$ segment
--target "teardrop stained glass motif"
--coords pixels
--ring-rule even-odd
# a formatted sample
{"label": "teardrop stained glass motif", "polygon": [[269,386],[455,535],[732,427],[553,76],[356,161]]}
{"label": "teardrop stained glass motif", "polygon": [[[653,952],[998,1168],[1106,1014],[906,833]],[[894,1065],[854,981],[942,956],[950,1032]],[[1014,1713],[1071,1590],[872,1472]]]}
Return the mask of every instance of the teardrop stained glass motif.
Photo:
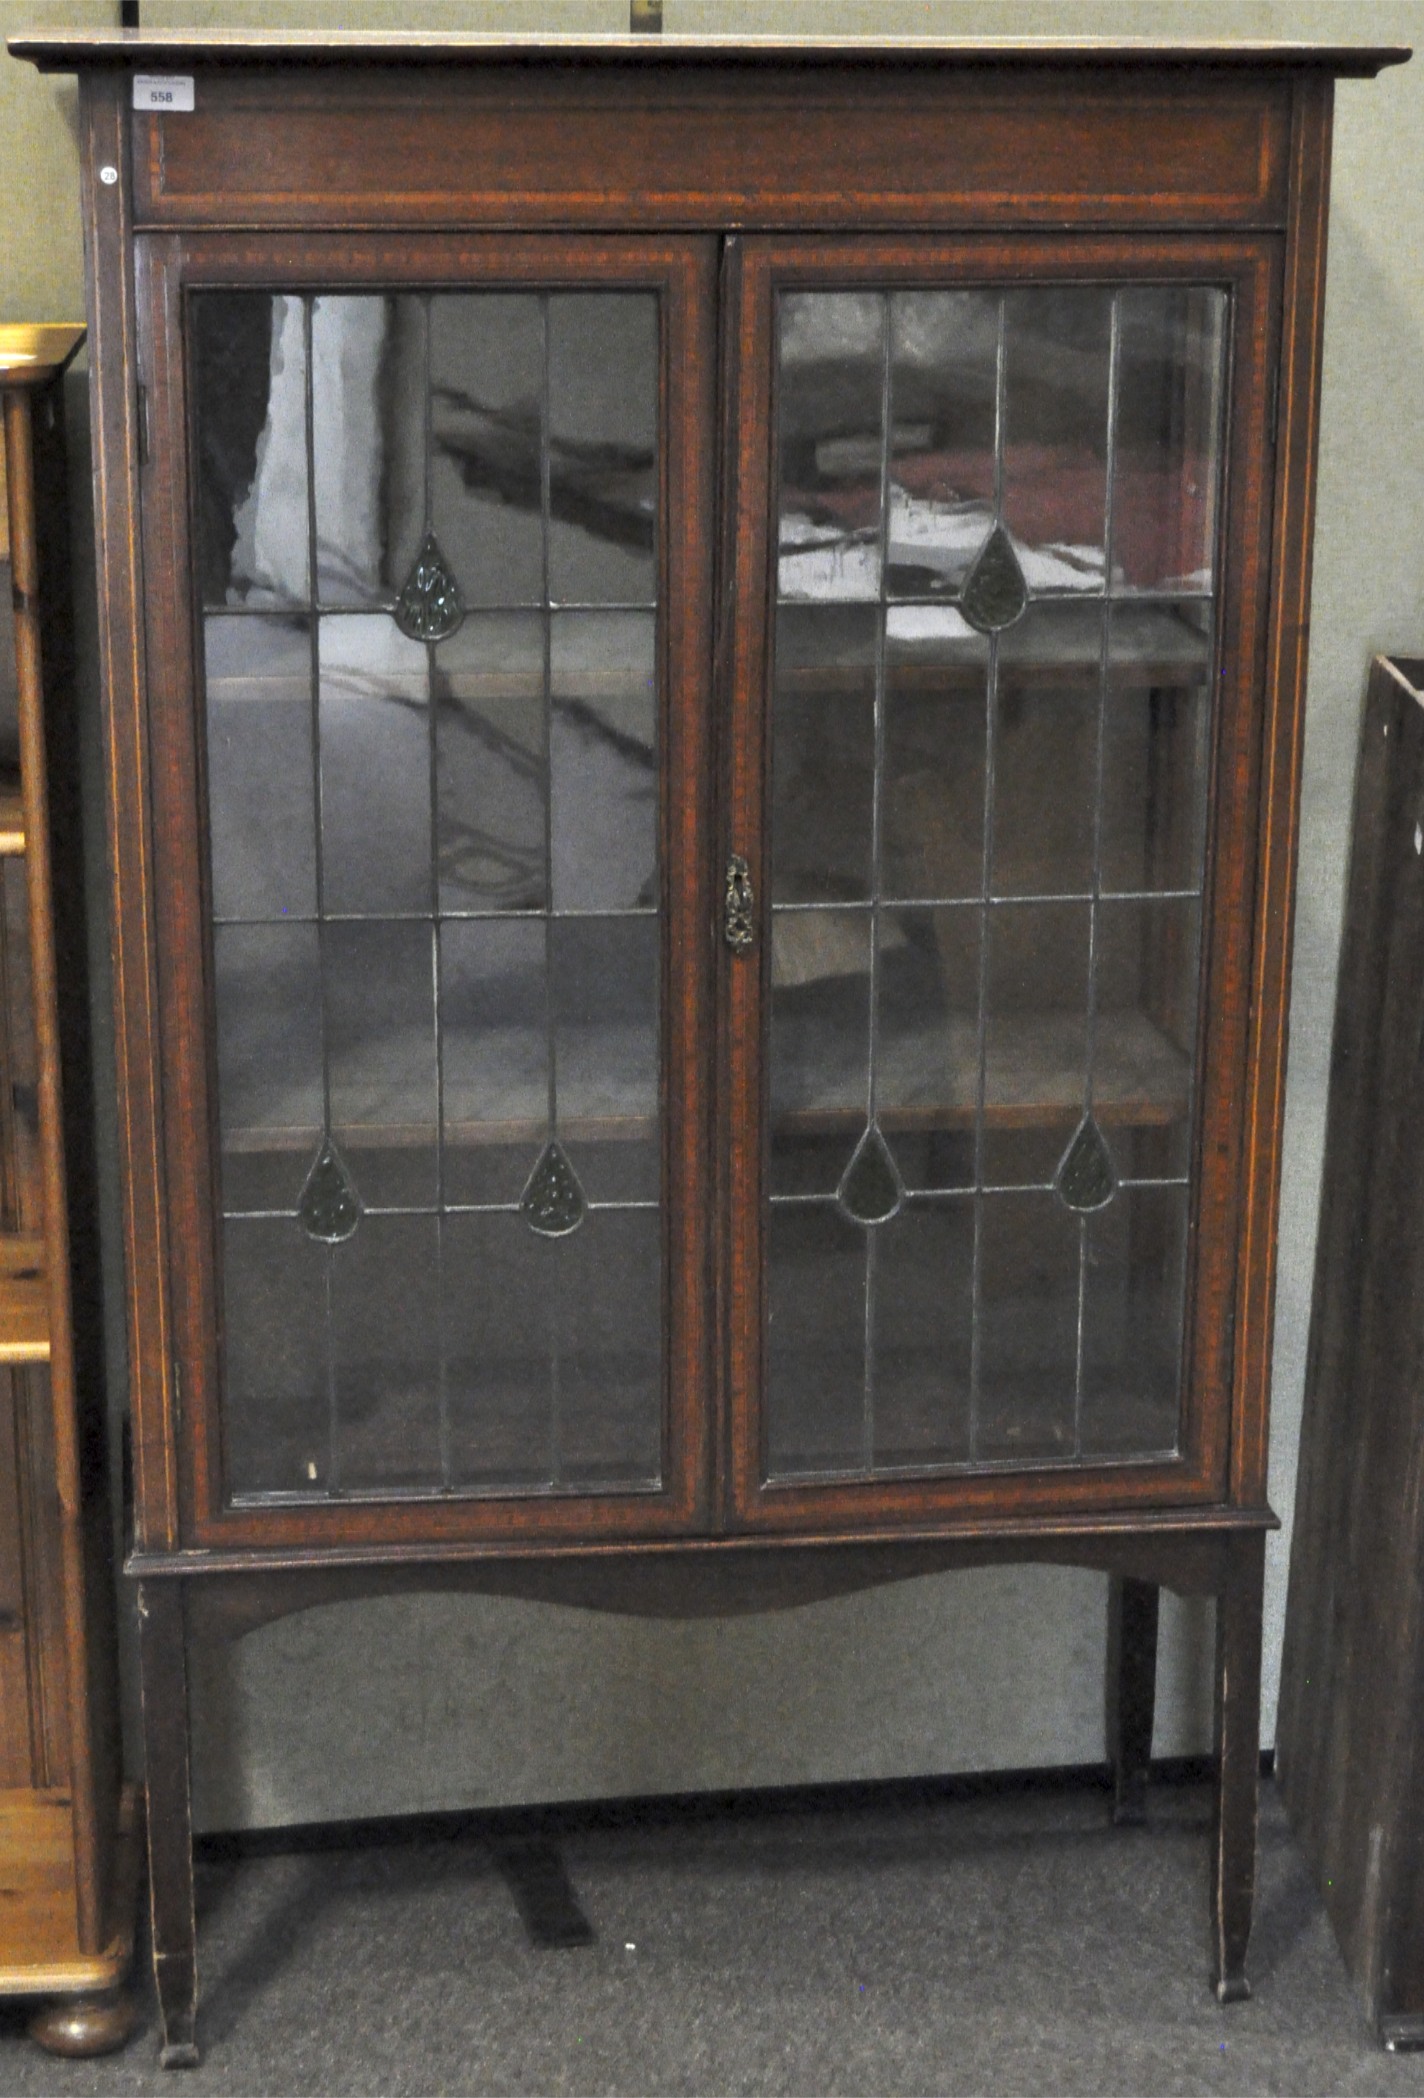
{"label": "teardrop stained glass motif", "polygon": [[577,1176],[558,1140],[551,1140],[542,1152],[521,1198],[520,1209],[529,1227],[541,1236],[556,1237],[570,1234],[582,1222],[586,1209],[586,1199]]}
{"label": "teardrop stained glass motif", "polygon": [[903,1199],[903,1185],[880,1129],[873,1123],[868,1126],[853,1155],[837,1191],[839,1203],[849,1217],[867,1226],[885,1222],[897,1212]]}
{"label": "teardrop stained glass motif", "polygon": [[1027,585],[1010,537],[1002,525],[997,523],[975,561],[965,582],[960,609],[967,623],[978,631],[987,634],[1012,625],[1022,616],[1028,601]]}
{"label": "teardrop stained glass motif", "polygon": [[432,531],[427,534],[395,607],[395,623],[409,639],[426,642],[438,642],[451,636],[463,622],[464,610],[455,581],[447,567]]}
{"label": "teardrop stained glass motif", "polygon": [[1106,1206],[1116,1192],[1116,1177],[1107,1145],[1090,1114],[1081,1123],[1058,1168],[1055,1183],[1060,1197],[1069,1208],[1079,1212],[1097,1211]]}
{"label": "teardrop stained glass motif", "polygon": [[299,1219],[308,1236],[320,1242],[335,1244],[350,1238],[357,1226],[361,1213],[359,1200],[336,1147],[329,1137],[324,1140],[303,1188],[298,1209]]}

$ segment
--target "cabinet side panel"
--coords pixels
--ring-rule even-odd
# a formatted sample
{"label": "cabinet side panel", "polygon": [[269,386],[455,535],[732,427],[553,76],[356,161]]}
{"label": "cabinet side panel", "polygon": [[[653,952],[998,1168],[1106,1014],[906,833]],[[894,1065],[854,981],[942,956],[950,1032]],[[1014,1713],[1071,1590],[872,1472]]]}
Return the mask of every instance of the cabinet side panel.
{"label": "cabinet side panel", "polygon": [[1284,201],[1289,90],[1278,80],[1217,78],[1207,87],[1164,71],[1143,71],[1126,98],[1116,82],[1089,68],[1034,72],[879,65],[829,77],[803,69],[698,72],[512,66],[439,76],[392,67],[333,74],[223,70],[199,76],[194,112],[140,116],[135,123],[136,215],[141,226],[426,225],[681,227],[1063,225],[1278,225]]}
{"label": "cabinet side panel", "polygon": [[1274,1304],[1285,1068],[1311,581],[1311,555],[1316,477],[1333,82],[1312,77],[1297,82],[1292,134],[1292,199],[1287,244],[1280,368],[1272,587],[1265,678],[1265,716],[1259,823],[1260,839],[1251,1006],[1254,1021],[1248,1068],[1246,1192],[1237,1314],[1232,1498],[1254,1506],[1265,1498],[1271,1332]]}
{"label": "cabinet side panel", "polygon": [[101,688],[106,744],[120,1153],[128,1292],[128,1350],[133,1437],[136,1541],[153,1549],[169,1548],[178,1537],[175,1471],[168,1436],[166,1239],[160,1179],[161,1098],[157,1049],[157,975],[150,877],[151,847],[144,689],[141,558],[137,525],[139,458],[137,375],[130,259],[131,235],[126,184],[100,180],[100,169],[123,167],[128,149],[128,116],[122,100],[126,79],[86,79],[83,104],[86,261],[90,323]]}
{"label": "cabinet side panel", "polygon": [[1382,661],[1375,665],[1363,728],[1331,1080],[1330,1110],[1285,1637],[1278,1743],[1286,1802],[1350,1968],[1371,2012],[1424,2010],[1423,1942],[1413,1887],[1420,1833],[1415,1772],[1420,1653],[1418,1329],[1420,1073],[1417,1053],[1424,999],[1424,874],[1414,842],[1424,788],[1424,716],[1417,700]]}

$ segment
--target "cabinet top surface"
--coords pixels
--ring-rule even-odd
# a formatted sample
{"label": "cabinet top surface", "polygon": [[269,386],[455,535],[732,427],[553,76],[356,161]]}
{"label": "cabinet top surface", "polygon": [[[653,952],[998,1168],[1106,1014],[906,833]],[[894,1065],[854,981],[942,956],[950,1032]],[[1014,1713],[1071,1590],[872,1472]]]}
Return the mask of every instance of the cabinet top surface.
{"label": "cabinet top surface", "polygon": [[84,327],[77,324],[2,324],[0,328],[0,384],[7,387],[42,384],[64,368],[77,352],[84,338]]}
{"label": "cabinet top surface", "polygon": [[1239,40],[1125,38],[762,36],[465,32],[265,31],[261,30],[173,31],[151,29],[33,32],[8,39],[9,52],[47,69],[76,70],[136,63],[154,65],[411,62],[415,63],[561,60],[689,64],[701,62],[942,63],[949,65],[1043,65],[1313,67],[1344,76],[1369,77],[1412,56],[1409,46]]}

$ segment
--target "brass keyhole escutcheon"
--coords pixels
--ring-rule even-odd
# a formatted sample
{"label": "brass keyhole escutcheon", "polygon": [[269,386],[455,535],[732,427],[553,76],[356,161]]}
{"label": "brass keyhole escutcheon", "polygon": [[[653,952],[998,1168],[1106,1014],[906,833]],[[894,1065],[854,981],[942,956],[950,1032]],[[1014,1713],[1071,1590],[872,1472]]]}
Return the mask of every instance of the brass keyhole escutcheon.
{"label": "brass keyhole escutcheon", "polygon": [[741,855],[732,854],[727,861],[724,896],[724,937],[729,948],[735,953],[745,953],[753,946],[755,937],[754,918],[754,895],[748,863]]}

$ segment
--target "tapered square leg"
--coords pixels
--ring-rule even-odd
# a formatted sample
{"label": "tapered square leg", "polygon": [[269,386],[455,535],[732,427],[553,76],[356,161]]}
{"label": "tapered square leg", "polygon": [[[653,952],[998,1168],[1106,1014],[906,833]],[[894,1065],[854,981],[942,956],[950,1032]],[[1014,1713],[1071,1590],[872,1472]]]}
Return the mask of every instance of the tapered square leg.
{"label": "tapered square leg", "polygon": [[1106,1681],[1106,1747],[1114,1781],[1114,1822],[1120,1824],[1139,1824],[1146,1819],[1146,1790],[1154,1722],[1160,1590],[1156,1585],[1116,1574],[1110,1579]]}
{"label": "tapered square leg", "polygon": [[1212,1861],[1213,1981],[1221,2002],[1244,2000],[1251,1993],[1244,1969],[1254,1903],[1257,1841],[1264,1537],[1252,1534],[1233,1541],[1227,1586],[1217,1599],[1217,1734],[1219,1775]]}
{"label": "tapered square leg", "polygon": [[195,2038],[197,1990],[190,1784],[189,1727],[182,1580],[171,1578],[141,1581],[138,1594],[139,1636],[147,1806],[148,1856],[154,1966],[161,2030],[161,2064],[171,2068],[195,2066],[199,2058]]}

